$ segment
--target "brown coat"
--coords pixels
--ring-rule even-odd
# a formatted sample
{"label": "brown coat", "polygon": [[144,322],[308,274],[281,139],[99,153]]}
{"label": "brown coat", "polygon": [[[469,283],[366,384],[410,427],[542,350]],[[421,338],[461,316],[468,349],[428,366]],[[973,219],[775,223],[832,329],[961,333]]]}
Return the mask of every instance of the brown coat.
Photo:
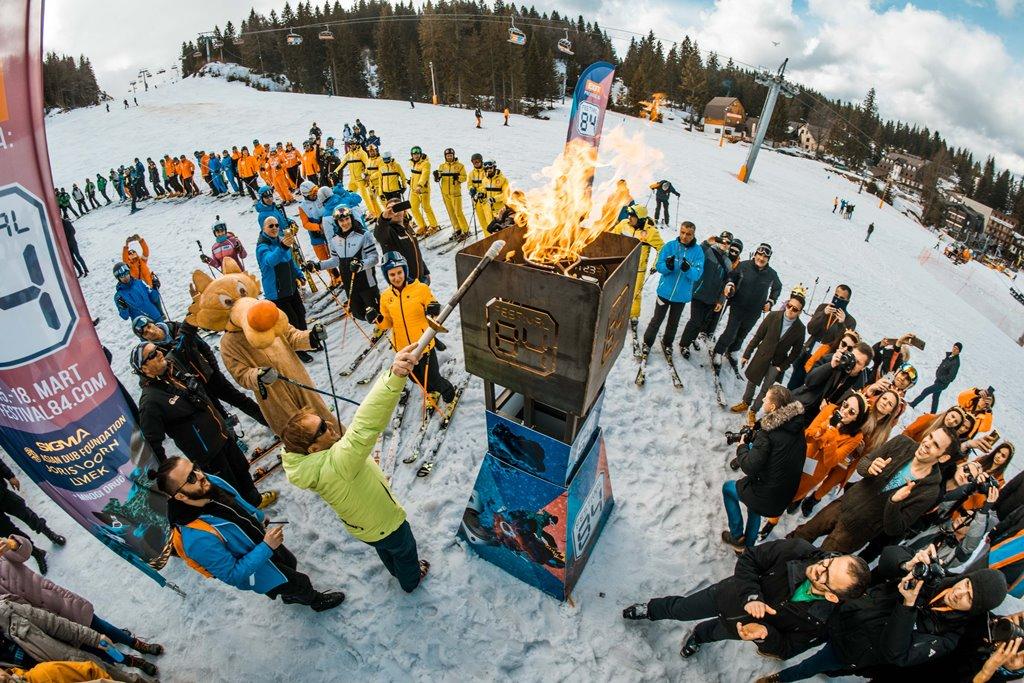
{"label": "brown coat", "polygon": [[252,391],[271,430],[279,435],[287,422],[295,412],[304,407],[309,407],[325,420],[335,420],[320,395],[279,380],[267,386],[267,397],[263,398],[260,394],[257,382],[258,371],[264,367],[273,367],[281,375],[310,386],[316,386],[294,350],[310,350],[309,332],[299,330],[289,325],[285,336],[276,336],[270,345],[263,349],[256,348],[249,343],[242,331],[226,331],[222,338],[220,348],[225,367],[239,385]]}
{"label": "brown coat", "polygon": [[750,360],[745,372],[746,379],[755,384],[760,384],[771,366],[777,367],[784,373],[800,354],[805,337],[805,326],[799,318],[795,319],[784,336],[780,336],[784,310],[775,310],[765,316],[743,353],[743,357]]}

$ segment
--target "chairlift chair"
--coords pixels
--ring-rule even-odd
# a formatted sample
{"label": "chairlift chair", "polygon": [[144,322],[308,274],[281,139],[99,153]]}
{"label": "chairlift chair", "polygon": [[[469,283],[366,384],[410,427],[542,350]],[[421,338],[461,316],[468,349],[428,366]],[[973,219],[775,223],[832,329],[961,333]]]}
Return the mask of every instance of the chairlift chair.
{"label": "chairlift chair", "polygon": [[568,55],[574,55],[574,51],[572,49],[572,44],[569,39],[568,34],[568,30],[566,29],[566,34],[564,38],[558,40],[557,45],[557,49],[561,52]]}
{"label": "chairlift chair", "polygon": [[232,41],[235,46],[242,45],[246,42],[242,36],[237,36],[232,38]]}
{"label": "chairlift chair", "polygon": [[524,32],[516,27],[514,23],[514,16],[511,20],[512,24],[508,31],[508,42],[521,46],[526,44],[527,37]]}
{"label": "chairlift chair", "polygon": [[202,53],[200,50],[196,49],[192,54],[193,59],[194,58],[200,58],[202,57]]}
{"label": "chairlift chair", "polygon": [[303,40],[302,36],[296,33],[291,29],[286,37],[286,41],[287,45],[292,46],[298,46],[302,44]]}
{"label": "chairlift chair", "polygon": [[333,41],[335,38],[333,34],[329,29],[326,28],[318,33],[318,38],[322,41]]}
{"label": "chairlift chair", "polygon": [[223,43],[221,39],[214,38],[211,42],[211,47],[214,49],[219,49],[223,47]]}

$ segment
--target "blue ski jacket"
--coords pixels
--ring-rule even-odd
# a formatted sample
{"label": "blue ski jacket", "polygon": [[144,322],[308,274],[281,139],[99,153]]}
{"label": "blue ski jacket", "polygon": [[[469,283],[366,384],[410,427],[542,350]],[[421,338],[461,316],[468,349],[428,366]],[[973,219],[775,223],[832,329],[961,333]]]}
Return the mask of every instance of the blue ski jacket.
{"label": "blue ski jacket", "polygon": [[[150,288],[142,281],[133,277],[128,283],[117,282],[114,297],[115,305],[121,318],[127,320],[131,320],[143,314],[156,322],[164,322],[164,317],[161,310],[159,291]],[[118,302],[119,298],[124,300],[126,306],[122,306]]]}
{"label": "blue ski jacket", "polygon": [[[657,291],[658,297],[674,303],[686,303],[691,301],[694,282],[699,280],[703,272],[704,264],[704,253],[699,243],[695,241],[690,246],[684,246],[677,237],[666,243],[659,252],[656,269],[661,275]],[[669,269],[667,263],[668,257],[674,257],[673,269]],[[684,258],[691,266],[686,270],[681,269]]]}
{"label": "blue ski jacket", "polygon": [[296,280],[301,280],[305,277],[296,264],[290,249],[283,244],[279,238],[272,238],[261,231],[258,240],[256,250],[256,256],[260,271],[262,288],[266,299],[275,300],[289,296],[296,292]]}

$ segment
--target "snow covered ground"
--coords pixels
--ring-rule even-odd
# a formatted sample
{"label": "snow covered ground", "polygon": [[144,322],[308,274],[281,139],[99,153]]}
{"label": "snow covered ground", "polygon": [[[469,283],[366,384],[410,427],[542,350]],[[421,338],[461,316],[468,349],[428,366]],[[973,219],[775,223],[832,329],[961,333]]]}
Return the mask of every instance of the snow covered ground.
{"label": "snow covered ground", "polygon": [[[624,622],[618,613],[628,603],[702,587],[731,573],[735,556],[717,540],[725,524],[719,486],[731,475],[723,433],[739,421],[715,406],[710,375],[697,358],[677,362],[686,389],[674,390],[661,357],[652,355],[645,389],[634,387],[635,364],[627,347],[608,378],[603,420],[617,505],[569,604],[560,604],[463,550],[453,539],[485,448],[482,383],[473,380],[448,437],[444,457],[429,480],[417,480],[411,467],[399,464],[394,486],[433,570],[415,594],[404,595],[369,548],[350,538],[334,515],[314,494],[291,489],[280,473],[268,481],[283,492],[273,517],[287,520],[286,541],[317,586],[343,588],[349,597],[341,609],[320,615],[204,580],[174,560],[165,575],[189,594],[183,599],[151,582],[80,531],[30,484],[27,496],[69,540],[67,548],[51,553],[51,577],[96,601],[98,614],[169,646],[160,663],[168,681],[556,679],[746,681],[776,668],[744,643],[722,643],[685,662],[677,655],[686,624]],[[647,184],[668,177],[683,194],[672,215],[695,222],[699,239],[727,228],[744,240],[748,251],[764,240],[774,247],[773,263],[787,288],[801,282],[815,292],[815,305],[840,281],[853,287],[851,307],[867,340],[913,331],[929,345],[912,357],[925,385],[954,340],[964,342],[962,370],[943,402],[965,387],[992,384],[997,388],[996,427],[1021,445],[1024,402],[1019,380],[1024,352],[980,310],[979,298],[1021,320],[1024,309],[1008,295],[1008,280],[973,262],[959,268],[924,267],[917,257],[936,242],[934,235],[811,161],[762,151],[750,185],[734,179],[748,149],[680,129],[609,114],[604,131],[622,126],[665,154],[658,177],[630,179],[639,202],[647,200]],[[261,92],[237,83],[191,78],[138,94],[138,108],[94,108],[48,118],[47,131],[55,184],[62,187],[131,160],[248,144],[304,139],[312,121],[338,139],[343,124],[360,117],[405,166],[410,146],[420,144],[436,164],[444,148],[452,145],[465,163],[474,151],[496,160],[514,186],[532,187],[534,174],[553,159],[565,139],[567,108],[553,111],[548,122],[514,116],[506,129],[498,114],[485,114],[484,129],[475,130],[471,111],[400,102]],[[126,235],[145,236],[172,315],[180,318],[187,305],[187,277],[198,263],[196,239],[208,247],[216,214],[251,248],[259,231],[248,200],[203,198],[187,202],[149,202],[133,217],[126,205],[106,207],[77,221],[79,244],[92,272],[81,284],[122,381],[134,387],[125,356],[135,340],[114,309],[111,271]],[[339,322],[331,327],[332,366],[337,370],[363,346],[360,334]],[[426,254],[440,299],[454,291],[454,257]],[[858,205],[851,222],[830,213],[836,194]],[[359,374],[335,384],[341,394],[360,397]],[[461,357],[460,327],[453,325],[448,347]],[[310,369],[322,387],[328,384],[322,358]],[[725,377],[727,398],[738,400],[742,385]],[[648,286],[643,317],[650,315],[655,287]],[[869,221],[877,227],[870,244],[862,239]],[[404,435],[408,444],[416,427],[408,418]],[[444,207],[434,192],[435,211],[443,222]]]}

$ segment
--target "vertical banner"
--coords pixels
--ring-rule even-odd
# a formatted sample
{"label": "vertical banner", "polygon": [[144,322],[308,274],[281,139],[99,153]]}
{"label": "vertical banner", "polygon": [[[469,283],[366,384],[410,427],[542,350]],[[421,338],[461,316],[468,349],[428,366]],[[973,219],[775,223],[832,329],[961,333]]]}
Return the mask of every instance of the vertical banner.
{"label": "vertical banner", "polygon": [[609,100],[614,79],[615,67],[607,62],[596,62],[588,66],[580,75],[574,93],[566,142],[571,142],[576,139],[580,139],[595,147],[599,146],[601,133],[607,104]]}
{"label": "vertical banner", "polygon": [[164,499],[147,488],[145,472],[155,461],[137,426],[130,398],[122,390],[106,360],[72,267],[53,190],[45,136],[41,49],[42,0],[4,0],[0,5],[0,264],[0,329],[5,332],[0,349],[0,447],[67,513],[112,550],[163,585],[164,579],[147,564],[161,554],[167,537]]}

